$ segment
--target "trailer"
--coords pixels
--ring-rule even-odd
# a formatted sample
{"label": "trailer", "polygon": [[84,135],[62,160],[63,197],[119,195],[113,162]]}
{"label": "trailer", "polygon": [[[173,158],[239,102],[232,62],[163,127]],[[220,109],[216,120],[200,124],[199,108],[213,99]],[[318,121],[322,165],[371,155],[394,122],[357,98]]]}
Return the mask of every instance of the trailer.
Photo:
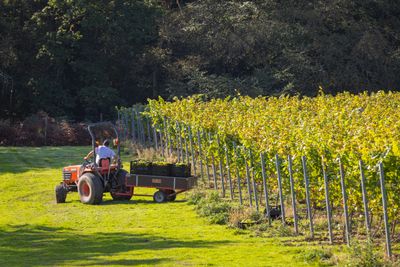
{"label": "trailer", "polygon": [[126,176],[126,187],[130,188],[141,187],[150,188],[154,188],[158,190],[153,195],[139,194],[132,194],[135,196],[146,196],[153,197],[153,200],[157,203],[161,203],[167,201],[174,201],[177,195],[191,189],[197,185],[197,178],[193,176],[187,177],[164,176],[139,174],[135,173],[131,173]]}

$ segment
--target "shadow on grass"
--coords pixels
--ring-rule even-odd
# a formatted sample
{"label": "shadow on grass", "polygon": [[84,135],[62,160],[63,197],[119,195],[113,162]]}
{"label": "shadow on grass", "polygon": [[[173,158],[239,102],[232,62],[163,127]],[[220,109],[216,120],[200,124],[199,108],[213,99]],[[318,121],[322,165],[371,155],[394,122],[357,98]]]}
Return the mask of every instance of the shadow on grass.
{"label": "shadow on grass", "polygon": [[135,234],[119,232],[87,234],[79,233],[68,228],[47,227],[36,225],[20,225],[18,226],[5,226],[0,228],[0,266],[48,266],[76,264],[93,265],[140,265],[147,264],[152,265],[172,261],[168,258],[162,257],[162,252],[157,253],[160,257],[148,259],[125,259],[116,258],[115,260],[107,258],[118,254],[126,252],[131,252],[131,256],[136,258],[141,255],[146,254],[145,250],[161,250],[175,248],[210,248],[231,242],[229,241],[176,240],[154,235]]}

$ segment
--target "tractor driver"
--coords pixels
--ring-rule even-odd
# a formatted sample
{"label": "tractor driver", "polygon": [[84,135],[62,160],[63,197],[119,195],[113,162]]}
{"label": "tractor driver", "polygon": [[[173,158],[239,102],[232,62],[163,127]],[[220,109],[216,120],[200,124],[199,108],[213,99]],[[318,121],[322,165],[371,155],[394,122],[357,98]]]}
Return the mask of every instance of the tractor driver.
{"label": "tractor driver", "polygon": [[[110,140],[106,139],[105,141],[104,139],[103,145],[101,145],[95,148],[96,156],[96,164],[99,165],[100,161],[100,159],[105,159],[109,158],[111,164],[111,160],[115,158],[116,156],[115,152],[111,149],[109,148],[110,142]],[[86,157],[84,157],[84,160],[86,160],[91,157],[93,156],[93,151],[94,150],[90,151]]]}

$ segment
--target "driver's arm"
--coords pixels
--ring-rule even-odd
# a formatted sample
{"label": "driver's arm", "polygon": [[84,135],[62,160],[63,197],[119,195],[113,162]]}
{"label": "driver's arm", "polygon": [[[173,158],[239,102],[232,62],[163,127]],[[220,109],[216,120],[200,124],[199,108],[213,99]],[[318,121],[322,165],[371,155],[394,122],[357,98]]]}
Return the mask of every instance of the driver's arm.
{"label": "driver's arm", "polygon": [[93,156],[93,150],[89,152],[85,158],[84,156],[84,160],[86,160],[92,156]]}

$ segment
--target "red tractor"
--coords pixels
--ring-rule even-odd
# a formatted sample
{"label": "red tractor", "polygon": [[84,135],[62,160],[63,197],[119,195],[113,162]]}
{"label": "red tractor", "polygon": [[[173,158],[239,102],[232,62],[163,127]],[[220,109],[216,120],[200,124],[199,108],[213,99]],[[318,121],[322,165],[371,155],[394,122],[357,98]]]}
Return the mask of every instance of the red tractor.
{"label": "red tractor", "polygon": [[99,159],[99,164],[96,163],[96,160],[90,161],[86,159],[82,165],[76,165],[68,166],[63,168],[63,180],[55,189],[57,203],[64,203],[68,192],[77,191],[80,197],[81,202],[85,204],[97,204],[101,203],[105,192],[109,192],[114,200],[130,200],[133,195],[133,186],[127,186],[126,179],[128,172],[123,169],[120,158],[120,145],[118,141],[118,132],[115,126],[109,122],[103,122],[89,125],[88,128],[92,141],[93,159],[96,159],[96,129],[106,129],[106,132],[115,134],[115,145],[117,145],[117,153],[118,157],[116,161],[112,162],[110,158]]}

